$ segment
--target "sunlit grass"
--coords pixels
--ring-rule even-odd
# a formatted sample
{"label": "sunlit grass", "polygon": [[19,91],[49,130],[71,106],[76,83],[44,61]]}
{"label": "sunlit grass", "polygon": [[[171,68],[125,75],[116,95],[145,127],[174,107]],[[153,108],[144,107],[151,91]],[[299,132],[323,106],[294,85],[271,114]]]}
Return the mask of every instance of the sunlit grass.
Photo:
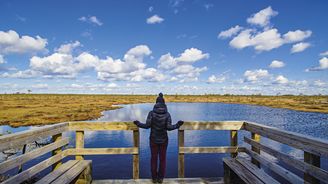
{"label": "sunlit grass", "polygon": [[[157,96],[143,95],[71,95],[49,94],[4,94],[0,96],[0,125],[10,125],[15,127],[20,126],[50,124],[61,122],[81,120],[88,120],[100,117],[102,111],[120,108],[112,105],[123,104],[144,103],[149,102],[153,103]],[[261,105],[278,108],[287,108],[302,111],[328,113],[328,96],[294,96],[290,95],[282,96],[269,96],[253,95],[249,96],[229,95],[167,95],[165,98],[166,102],[210,102],[233,103],[244,104]]]}

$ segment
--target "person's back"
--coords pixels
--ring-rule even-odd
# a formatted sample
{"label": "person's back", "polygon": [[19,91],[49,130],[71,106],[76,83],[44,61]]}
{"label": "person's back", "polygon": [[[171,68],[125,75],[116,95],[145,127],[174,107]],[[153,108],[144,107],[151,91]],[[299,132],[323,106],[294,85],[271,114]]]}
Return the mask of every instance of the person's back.
{"label": "person's back", "polygon": [[159,144],[163,143],[168,140],[167,133],[167,126],[168,122],[171,122],[171,117],[169,113],[168,111],[167,113],[167,108],[165,104],[160,103],[156,103],[153,109],[147,119],[147,121],[151,121],[151,128],[150,139]]}
{"label": "person's back", "polygon": [[[145,124],[141,123],[137,120],[133,122],[139,127],[147,129],[151,127],[150,137],[151,159],[151,170],[153,182],[157,182],[161,183],[165,175],[166,161],[166,151],[168,143],[168,138],[167,131],[173,130],[179,128],[183,123],[183,121],[179,121],[177,124],[172,125],[171,117],[167,109],[164,98],[161,92],[158,97],[154,106],[153,110],[148,113],[147,119]],[[157,167],[158,161],[158,156],[159,158],[160,162],[159,171]]]}

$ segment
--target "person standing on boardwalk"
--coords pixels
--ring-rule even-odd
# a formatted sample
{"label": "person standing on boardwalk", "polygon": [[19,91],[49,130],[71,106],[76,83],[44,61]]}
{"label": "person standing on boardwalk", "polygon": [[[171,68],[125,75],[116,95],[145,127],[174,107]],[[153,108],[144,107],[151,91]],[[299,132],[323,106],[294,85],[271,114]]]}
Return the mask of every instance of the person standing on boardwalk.
{"label": "person standing on boardwalk", "polygon": [[[164,98],[162,93],[160,93],[156,100],[156,104],[154,106],[153,110],[148,113],[147,119],[145,125],[137,120],[133,122],[139,127],[146,129],[151,128],[150,137],[151,161],[151,168],[152,180],[155,184],[157,182],[162,183],[165,175],[166,163],[166,154],[168,143],[168,138],[167,131],[175,130],[182,126],[184,122],[180,120],[176,124],[172,125],[172,122],[170,114],[167,109]],[[159,159],[159,169],[158,166],[158,157]]]}

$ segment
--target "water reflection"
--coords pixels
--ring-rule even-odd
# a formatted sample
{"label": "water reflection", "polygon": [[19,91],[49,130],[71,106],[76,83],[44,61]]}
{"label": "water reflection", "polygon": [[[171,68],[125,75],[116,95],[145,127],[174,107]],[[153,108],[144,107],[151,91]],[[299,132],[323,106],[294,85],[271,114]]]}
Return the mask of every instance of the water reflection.
{"label": "water reflection", "polygon": [[[168,103],[168,109],[171,114],[174,123],[181,119],[187,121],[212,121],[243,120],[256,122],[275,127],[328,140],[328,114],[301,112],[284,109],[277,109],[259,106],[233,104],[211,103]],[[132,156],[128,155],[111,155],[107,156],[87,156],[86,159],[93,159],[93,176],[95,179],[116,178],[132,178]],[[230,154],[194,154],[192,155],[186,155],[185,160],[186,168],[185,172],[187,177],[215,177],[223,175],[222,158]],[[132,132],[128,131],[85,131],[85,147],[127,147],[132,146]],[[103,112],[103,116],[95,121],[128,121],[139,120],[144,122],[149,111],[153,109],[153,104],[135,104],[131,105],[125,105],[120,109]],[[185,146],[220,146],[229,145],[229,131],[185,131]],[[149,157],[150,153],[149,146],[149,130],[140,129],[140,174],[141,178],[150,178]],[[178,152],[177,145],[177,131],[171,131],[169,134],[169,141],[167,159],[167,177],[177,177]],[[280,143],[263,138],[262,140],[265,144],[301,159],[303,158],[303,152]],[[4,132],[8,130],[15,132],[29,129],[29,127],[21,127],[16,129],[6,126],[0,126],[0,132]],[[244,146],[249,146],[243,142],[243,136],[250,136],[249,132],[244,131],[240,131],[238,143]],[[70,145],[74,145],[75,132],[68,132],[63,135],[71,138]],[[322,161],[323,168],[328,168],[328,163],[326,159]]]}

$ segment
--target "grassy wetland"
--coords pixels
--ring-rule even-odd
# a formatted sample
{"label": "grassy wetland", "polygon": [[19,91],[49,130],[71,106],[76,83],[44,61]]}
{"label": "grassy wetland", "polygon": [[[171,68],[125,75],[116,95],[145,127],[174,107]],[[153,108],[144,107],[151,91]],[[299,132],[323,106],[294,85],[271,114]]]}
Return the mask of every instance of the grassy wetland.
{"label": "grassy wetland", "polygon": [[[123,104],[148,103],[154,103],[156,96],[146,95],[81,95],[59,94],[2,94],[0,97],[0,125],[9,125],[13,127],[35,125],[51,124],[68,121],[86,120],[95,119],[101,116],[101,111],[116,109],[120,107],[114,105]],[[233,95],[166,95],[165,98],[166,102],[206,102],[229,103],[242,104],[259,105],[277,108],[285,108],[300,111],[328,113],[328,96],[294,96],[290,95],[280,96],[269,96],[251,95],[247,96]]]}

